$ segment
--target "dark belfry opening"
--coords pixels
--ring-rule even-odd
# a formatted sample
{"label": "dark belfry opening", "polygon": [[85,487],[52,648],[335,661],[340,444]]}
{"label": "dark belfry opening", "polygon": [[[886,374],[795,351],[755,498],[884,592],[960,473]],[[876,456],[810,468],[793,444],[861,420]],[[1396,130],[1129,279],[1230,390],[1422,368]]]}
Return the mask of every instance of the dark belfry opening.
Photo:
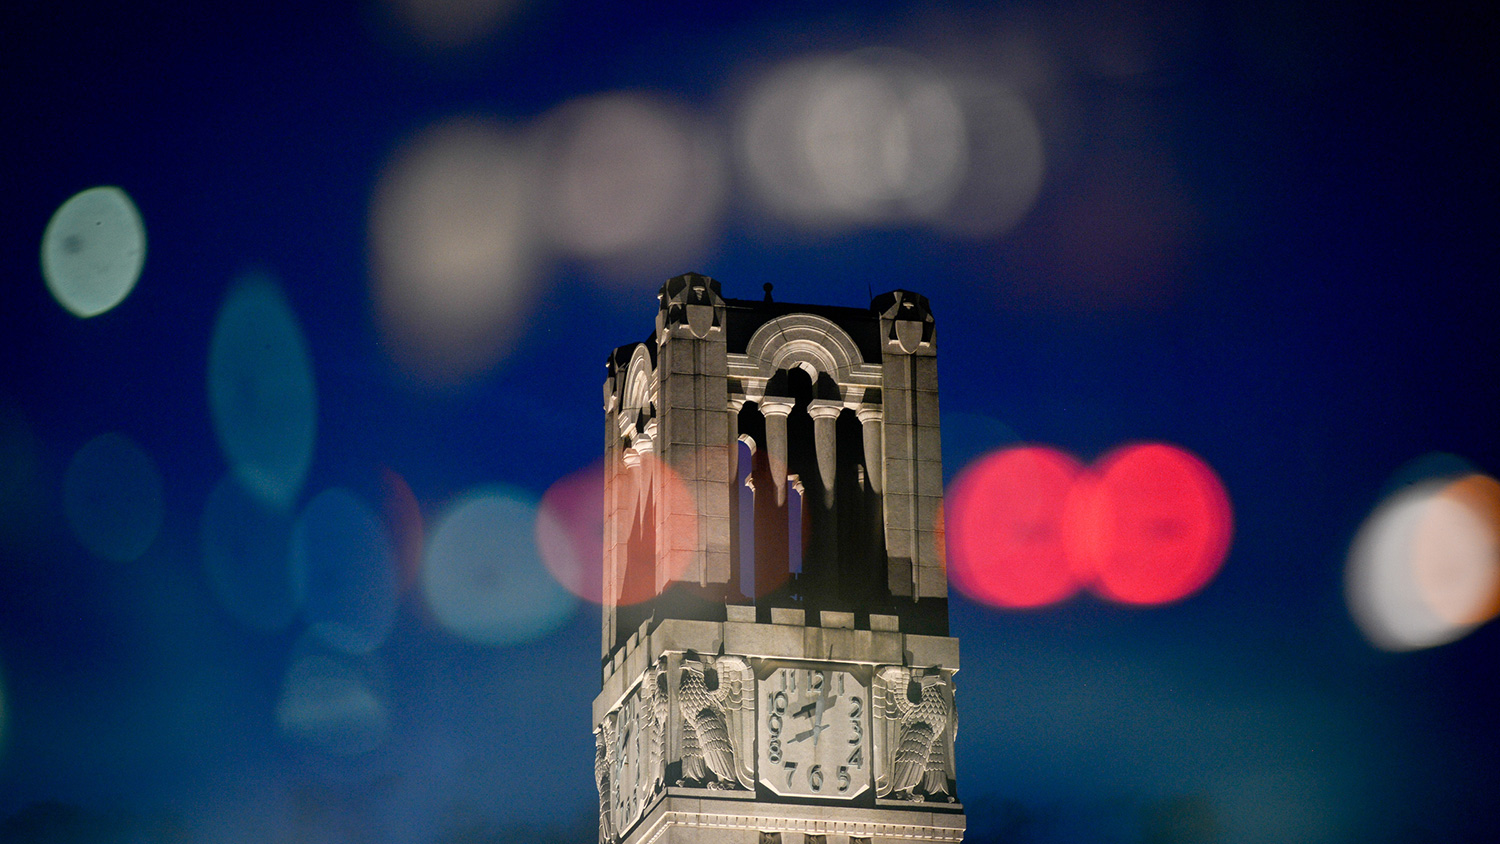
{"label": "dark belfry opening", "polygon": [[753,604],[757,591],[755,572],[755,522],[753,490],[748,488],[758,447],[752,448],[753,439],[742,433],[736,445],[737,453],[736,474],[732,490],[733,503],[731,511],[734,515],[735,556],[733,568],[740,594],[747,603]]}
{"label": "dark belfry opening", "polygon": [[846,409],[838,416],[836,434],[838,462],[837,487],[839,544],[838,587],[832,597],[838,605],[828,608],[843,611],[853,611],[869,605],[878,598],[889,597],[884,588],[885,549],[880,497],[874,490],[869,478],[870,468],[865,465],[863,446],[864,431],[855,413]]}

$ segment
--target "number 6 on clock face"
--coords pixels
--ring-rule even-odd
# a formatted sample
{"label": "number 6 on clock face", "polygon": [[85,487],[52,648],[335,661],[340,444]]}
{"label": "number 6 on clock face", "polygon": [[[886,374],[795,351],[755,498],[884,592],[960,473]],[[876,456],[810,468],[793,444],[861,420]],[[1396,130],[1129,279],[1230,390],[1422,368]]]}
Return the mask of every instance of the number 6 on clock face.
{"label": "number 6 on clock face", "polygon": [[758,681],[757,699],[758,774],[762,784],[777,795],[852,799],[870,788],[871,772],[865,760],[871,758],[864,748],[868,741],[868,687],[854,671],[823,667],[777,666]]}

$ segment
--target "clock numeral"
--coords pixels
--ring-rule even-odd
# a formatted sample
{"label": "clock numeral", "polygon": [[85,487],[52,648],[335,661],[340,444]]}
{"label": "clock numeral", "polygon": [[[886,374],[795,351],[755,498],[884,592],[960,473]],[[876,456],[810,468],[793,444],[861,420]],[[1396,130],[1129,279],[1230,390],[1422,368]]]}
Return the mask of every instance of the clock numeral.
{"label": "clock numeral", "polygon": [[846,761],[847,765],[857,767],[863,767],[863,758],[862,745],[858,745],[854,747]]}
{"label": "clock numeral", "polygon": [[821,692],[826,682],[826,672],[822,671],[809,671],[809,692]]}
{"label": "clock numeral", "polygon": [[848,744],[855,745],[862,743],[862,723],[857,718],[851,721],[851,726],[853,730],[853,734],[848,740]]}
{"label": "clock numeral", "polygon": [[820,792],[824,781],[824,776],[820,764],[815,764],[808,770],[808,779],[811,789],[815,792]]}
{"label": "clock numeral", "polygon": [[862,710],[862,703],[861,698],[857,695],[851,696],[851,717],[856,718],[860,717]]}
{"label": "clock numeral", "polygon": [[838,790],[841,793],[847,792],[851,786],[852,780],[846,765],[840,765],[837,772]]}
{"label": "clock numeral", "polygon": [[785,763],[785,767],[787,778],[787,786],[790,787],[792,782],[793,776],[798,765],[796,762],[789,761]]}
{"label": "clock numeral", "polygon": [[[780,735],[784,725],[784,714],[789,704],[789,699],[785,691],[777,691],[768,696],[768,701],[771,711],[767,719],[767,726],[770,733],[767,752],[768,761],[772,764],[779,764],[782,760],[782,747],[780,739]],[[781,674],[784,682],[785,673]]]}

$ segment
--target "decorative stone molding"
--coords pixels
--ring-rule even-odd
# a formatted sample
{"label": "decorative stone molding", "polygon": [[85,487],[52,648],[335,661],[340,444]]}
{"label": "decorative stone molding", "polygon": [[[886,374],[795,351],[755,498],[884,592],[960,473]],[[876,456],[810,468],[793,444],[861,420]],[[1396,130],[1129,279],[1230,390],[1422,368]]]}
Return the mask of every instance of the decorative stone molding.
{"label": "decorative stone molding", "polygon": [[746,356],[758,364],[760,376],[768,378],[778,371],[803,363],[808,364],[838,381],[846,381],[856,365],[864,363],[861,353],[849,333],[830,320],[813,314],[798,313],[781,316],[768,321],[754,332],[746,347]]}

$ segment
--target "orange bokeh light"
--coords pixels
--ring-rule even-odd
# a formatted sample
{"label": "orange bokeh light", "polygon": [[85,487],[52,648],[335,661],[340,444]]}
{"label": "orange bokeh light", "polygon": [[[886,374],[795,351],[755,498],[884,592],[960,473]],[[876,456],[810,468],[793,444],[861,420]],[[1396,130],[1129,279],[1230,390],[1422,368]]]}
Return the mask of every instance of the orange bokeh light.
{"label": "orange bokeh light", "polygon": [[1486,475],[1470,474],[1448,484],[1429,499],[1418,520],[1411,540],[1410,563],[1420,597],[1428,607],[1450,625],[1475,626],[1486,622],[1500,612],[1500,498],[1500,482]]}
{"label": "orange bokeh light", "polygon": [[995,451],[975,462],[954,480],[948,495],[945,543],[952,583],[968,595],[989,605],[1016,608],[1039,607],[1066,599],[1078,589],[1067,559],[1064,525],[1067,500],[1083,468],[1076,459],[1062,452],[1044,447],[1028,446]]}

